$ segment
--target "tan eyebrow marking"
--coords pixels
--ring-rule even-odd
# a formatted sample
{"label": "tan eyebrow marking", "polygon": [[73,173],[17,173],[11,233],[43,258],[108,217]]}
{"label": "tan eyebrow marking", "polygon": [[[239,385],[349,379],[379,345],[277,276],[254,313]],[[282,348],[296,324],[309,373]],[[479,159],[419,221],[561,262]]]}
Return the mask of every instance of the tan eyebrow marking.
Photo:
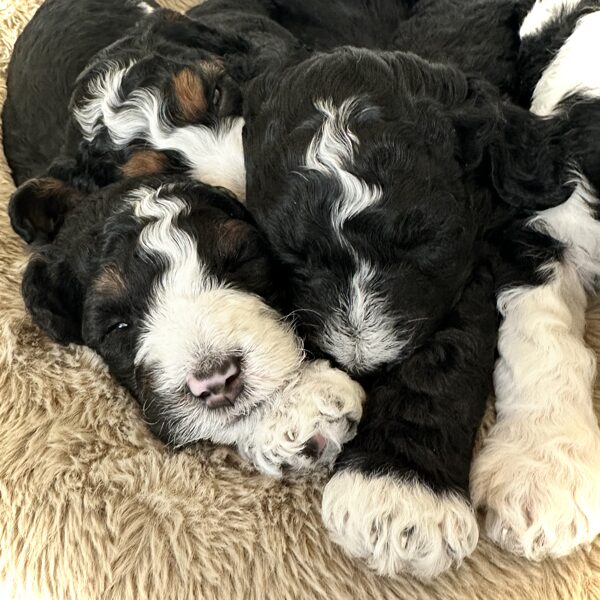
{"label": "tan eyebrow marking", "polygon": [[125,281],[121,273],[116,266],[111,265],[106,267],[105,267],[94,283],[95,290],[99,292],[115,296],[122,294],[126,288]]}
{"label": "tan eyebrow marking", "polygon": [[177,104],[183,118],[188,121],[193,122],[198,120],[206,111],[208,107],[208,103],[205,95],[203,83],[198,75],[188,68],[184,68],[172,77],[175,95],[177,100]]}

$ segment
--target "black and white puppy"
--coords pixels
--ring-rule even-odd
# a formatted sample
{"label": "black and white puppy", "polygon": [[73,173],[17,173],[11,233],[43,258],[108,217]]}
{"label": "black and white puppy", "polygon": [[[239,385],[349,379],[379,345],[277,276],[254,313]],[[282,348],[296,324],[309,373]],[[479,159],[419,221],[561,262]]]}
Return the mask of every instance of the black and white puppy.
{"label": "black and white puppy", "polygon": [[369,398],[357,436],[343,451],[322,499],[323,520],[333,535],[351,554],[365,558],[379,572],[390,575],[405,571],[427,579],[470,555],[478,539],[478,527],[469,499],[469,475],[474,437],[491,389],[497,326],[494,296],[496,288],[529,278],[530,285],[546,279],[531,269],[531,262],[555,257],[558,243],[542,232],[523,233],[520,224],[540,209],[553,207],[566,200],[572,190],[562,121],[546,121],[502,101],[495,88],[452,67],[427,62],[413,54],[343,48],[268,72],[247,90],[244,133],[248,206],[282,262],[290,295],[309,341],[347,371],[363,379]]}
{"label": "black and white puppy", "polygon": [[[14,230],[35,247],[23,280],[24,300],[36,323],[58,343],[84,343],[102,356],[117,379],[133,393],[153,431],[167,442],[179,446],[203,439],[234,444],[264,472],[279,474],[284,465],[300,471],[330,463],[353,433],[361,411],[362,389],[342,373],[322,362],[304,363],[301,342],[274,308],[281,304],[277,288],[278,270],[268,247],[246,210],[228,192],[182,179],[140,179],[136,174],[152,172],[153,157],[137,153],[126,163],[128,180],[89,195],[87,185],[50,176],[32,178],[22,184],[10,200],[9,211]],[[51,163],[58,144],[35,147],[35,132],[38,124],[52,140],[61,139],[63,123],[61,119],[73,80],[61,67],[74,64],[71,54],[47,55],[48,45],[60,37],[61,20],[96,14],[95,27],[113,18],[93,2],[54,0],[38,12],[18,45],[19,51],[11,63],[10,100],[4,123],[17,179]],[[203,46],[223,44],[223,37],[173,12],[143,9],[150,14],[135,36],[120,39],[105,52],[111,56],[137,56],[131,44],[151,44],[156,51],[143,67],[122,77],[118,95],[150,81],[170,80],[159,109],[173,120],[189,117],[201,122],[208,118],[207,83],[193,68],[176,62],[161,71],[175,43],[184,44],[186,35]],[[19,69],[29,65],[49,68],[39,85],[48,95],[23,96],[39,84]],[[227,76],[218,69],[211,75],[222,87],[220,107],[228,104]],[[203,51],[192,51],[202,72],[215,71],[215,63],[206,64]],[[102,53],[84,78],[110,64]],[[111,9],[128,8],[127,2],[115,2]],[[117,35],[120,29],[107,23],[107,31]]]}
{"label": "black and white puppy", "polygon": [[66,127],[70,117],[69,104],[78,77],[95,54],[124,36],[138,23],[158,7],[154,1],[143,2],[138,0],[45,0],[16,41],[7,72],[7,96],[2,113],[4,151],[16,185],[45,172],[61,151],[65,142]]}
{"label": "black and white puppy", "polygon": [[499,358],[495,371],[497,420],[472,468],[472,491],[474,502],[487,510],[486,529],[489,536],[506,549],[532,559],[564,555],[580,544],[590,543],[600,532],[600,432],[593,408],[593,385],[596,374],[596,357],[584,342],[586,292],[597,292],[600,272],[600,73],[595,60],[600,48],[600,2],[589,0],[545,0],[536,2],[521,25],[521,99],[537,115],[548,121],[564,120],[568,125],[564,136],[579,158],[572,166],[573,192],[564,204],[534,214],[522,227],[530,235],[542,234],[556,240],[557,254],[533,261],[532,267],[539,280],[531,275],[516,285],[507,285],[497,299],[503,320],[499,333]]}
{"label": "black and white puppy", "polygon": [[135,396],[152,431],[165,442],[179,447],[201,440],[237,445],[240,452],[266,473],[278,476],[284,467],[301,472],[332,463],[344,443],[354,435],[364,395],[359,385],[324,361],[304,362],[301,342],[274,307],[277,303],[278,268],[264,239],[243,206],[227,192],[188,180],[167,178],[131,178],[84,197],[56,180],[37,180],[21,188],[10,202],[28,215],[30,226],[46,228],[48,194],[53,193],[54,204],[62,203],[62,219],[53,232],[52,240],[35,246],[22,281],[23,300],[37,325],[57,342],[84,344],[102,356],[115,378]]}
{"label": "black and white puppy", "polygon": [[[125,177],[164,173],[182,173],[211,184],[225,185],[240,197],[245,195],[245,182],[241,146],[241,86],[244,80],[296,47],[295,39],[280,26],[250,10],[233,10],[218,0],[202,10],[202,22],[168,10],[148,7],[132,9],[128,0],[116,1],[101,9],[92,1],[55,0],[43,5],[23,33],[11,62],[7,103],[4,113],[4,125],[9,134],[5,141],[5,150],[17,184],[22,183],[33,174],[56,178],[81,189],[92,190]],[[72,24],[73,41],[65,46],[56,45],[62,17]],[[35,126],[40,118],[34,111],[39,103],[48,119],[43,128],[47,140],[40,146]],[[94,13],[94,28],[80,30],[74,25]],[[112,14],[131,12],[129,20],[113,23]],[[98,43],[78,45],[79,37],[85,35]],[[112,42],[100,51],[100,43]],[[39,94],[49,101],[41,104]],[[77,69],[82,71],[74,81]],[[64,116],[68,104],[70,114]]]}
{"label": "black and white puppy", "polygon": [[[16,182],[30,189],[35,182],[31,175],[41,178],[35,196],[41,202],[43,190],[48,190],[46,215],[55,204],[54,222],[60,220],[53,187],[49,182],[64,182],[74,190],[91,191],[122,178],[172,172],[188,172],[189,164],[184,157],[201,154],[189,141],[199,138],[217,141],[216,148],[226,146],[218,132],[229,131],[236,124],[226,116],[242,111],[238,87],[224,71],[221,56],[214,54],[247,47],[237,36],[217,32],[174,12],[124,0],[111,0],[111,4],[99,6],[96,0],[50,0],[41,7],[18,40],[9,67],[6,104],[3,113],[5,151]],[[188,154],[155,150],[144,141],[143,133],[152,127],[166,136],[174,129],[181,134],[176,136]],[[13,227],[28,242],[48,238],[53,232],[41,229],[42,218],[34,228],[18,210],[24,203],[13,203],[11,213]],[[140,123],[142,109],[129,96],[140,97],[146,91],[152,123]],[[110,139],[110,127],[118,117],[122,126],[119,140]],[[219,161],[217,153],[210,153],[212,162],[207,171],[213,174]],[[68,42],[61,45],[65,26]],[[190,124],[195,136],[183,125]],[[107,48],[99,49],[106,42],[110,42]]]}

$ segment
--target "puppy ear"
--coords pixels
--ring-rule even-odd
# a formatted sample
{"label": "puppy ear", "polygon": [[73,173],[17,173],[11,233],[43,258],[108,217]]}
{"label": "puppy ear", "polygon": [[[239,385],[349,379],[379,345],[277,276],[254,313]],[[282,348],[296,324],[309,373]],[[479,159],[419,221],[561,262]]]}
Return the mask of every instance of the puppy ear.
{"label": "puppy ear", "polygon": [[560,132],[560,124],[557,120],[541,118],[526,110],[502,101],[479,84],[471,94],[466,110],[462,112],[456,124],[462,146],[462,159],[467,166],[477,169],[481,177],[488,177],[492,187],[500,198],[509,205],[527,210],[541,210],[555,206],[565,201],[573,190],[571,165],[566,145]]}
{"label": "puppy ear", "polygon": [[22,283],[22,293],[26,307],[32,316],[34,322],[47,334],[54,340],[62,344],[75,343],[81,343],[81,286],[66,262],[59,254],[59,250],[51,246],[46,246],[31,259],[25,271]]}
{"label": "puppy ear", "polygon": [[30,180],[21,185],[12,196],[9,203],[9,213],[11,224],[15,232],[19,235],[28,243],[46,243],[52,241],[62,225],[65,214],[73,208],[81,198],[81,193],[76,189],[55,178],[45,177]]}
{"label": "puppy ear", "polygon": [[490,145],[491,176],[495,189],[505,202],[514,206],[538,210],[552,207],[564,202],[573,191],[572,174],[566,148],[563,144],[554,121],[540,118],[530,112],[515,106],[505,106],[503,111],[504,123],[500,134]]}

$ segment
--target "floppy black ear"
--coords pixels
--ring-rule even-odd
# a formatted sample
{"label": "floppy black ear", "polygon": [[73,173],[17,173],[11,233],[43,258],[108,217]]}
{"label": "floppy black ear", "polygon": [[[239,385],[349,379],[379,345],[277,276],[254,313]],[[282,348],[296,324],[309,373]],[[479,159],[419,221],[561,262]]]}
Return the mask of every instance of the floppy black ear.
{"label": "floppy black ear", "polygon": [[46,246],[32,257],[25,271],[22,283],[22,293],[26,307],[32,316],[34,322],[47,334],[54,340],[62,344],[75,343],[82,343],[81,332],[82,289],[66,261],[62,258],[58,249],[52,246]]}
{"label": "floppy black ear", "polygon": [[58,179],[46,177],[29,180],[20,186],[12,196],[9,203],[9,213],[11,224],[15,232],[19,235],[28,243],[46,243],[53,240],[62,225],[65,214],[73,208],[81,198],[81,193]]}
{"label": "floppy black ear", "polygon": [[569,154],[557,127],[558,123],[550,119],[543,119],[519,107],[506,105],[503,108],[504,123],[499,135],[492,142],[489,149],[490,155],[491,176],[495,189],[505,202],[514,206],[533,209],[543,209],[558,205],[568,199],[574,187]]}
{"label": "floppy black ear", "polygon": [[488,177],[491,185],[501,199],[509,205],[528,210],[541,210],[555,206],[565,201],[573,190],[571,163],[569,153],[561,132],[562,123],[555,119],[541,118],[522,108],[501,101],[499,97],[488,90],[481,83],[474,85],[470,82],[470,97],[465,110],[461,110],[457,125],[462,147],[462,157],[467,166],[474,168],[484,177]]}

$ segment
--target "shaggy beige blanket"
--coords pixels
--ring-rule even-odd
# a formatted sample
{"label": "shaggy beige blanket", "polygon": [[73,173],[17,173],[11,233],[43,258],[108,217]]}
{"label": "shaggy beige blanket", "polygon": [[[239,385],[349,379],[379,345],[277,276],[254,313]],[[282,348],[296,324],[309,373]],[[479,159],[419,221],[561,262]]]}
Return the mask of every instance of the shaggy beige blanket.
{"label": "shaggy beige blanket", "polygon": [[[332,544],[321,525],[319,510],[322,479],[298,483],[274,481],[251,470],[228,449],[204,445],[182,452],[172,452],[153,439],[142,424],[135,402],[112,382],[101,362],[88,350],[77,347],[59,348],[38,331],[26,314],[19,292],[20,273],[27,251],[10,229],[4,208],[13,186],[3,158],[0,168],[0,473],[0,599],[138,600],[321,599],[520,599],[560,600],[600,598],[600,538],[591,549],[582,549],[566,559],[532,563],[514,558],[495,547],[482,536],[476,553],[459,569],[426,586],[409,578],[394,580],[380,578]],[[4,76],[13,42],[41,0],[0,0],[0,94],[4,97]],[[589,315],[589,343],[600,350],[600,312]],[[164,1],[165,5],[182,9],[194,0]]]}

